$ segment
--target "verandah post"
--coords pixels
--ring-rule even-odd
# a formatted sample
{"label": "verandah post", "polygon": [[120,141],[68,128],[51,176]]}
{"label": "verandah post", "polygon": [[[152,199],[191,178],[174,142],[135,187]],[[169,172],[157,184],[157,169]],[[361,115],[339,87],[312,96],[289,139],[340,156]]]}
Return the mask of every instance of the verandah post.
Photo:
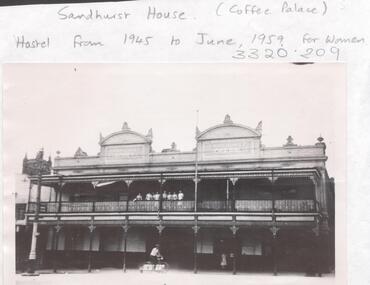
{"label": "verandah post", "polygon": [[158,242],[160,248],[162,244],[161,245],[162,239],[162,233],[165,228],[166,227],[162,225],[162,220],[159,220],[159,223],[157,227],[156,225],[156,227],[158,231]]}
{"label": "verandah post", "polygon": [[60,213],[61,211],[62,194],[62,188],[64,184],[62,180],[62,177],[59,178],[58,188],[59,192],[58,190],[59,193],[58,198],[58,208],[57,212]]}
{"label": "verandah post", "polygon": [[163,192],[163,185],[165,182],[164,178],[163,180],[163,175],[161,172],[160,179],[160,190],[159,205],[158,212],[162,212],[163,208],[163,196],[162,198]]}
{"label": "verandah post", "polygon": [[129,226],[128,225],[126,220],[126,222],[123,226],[122,224],[123,234],[124,249],[123,254],[123,272],[126,272],[126,260],[127,244],[127,236],[129,228]]}
{"label": "verandah post", "polygon": [[277,251],[277,236],[279,229],[278,227],[274,226],[270,228],[270,229],[272,233],[272,246],[273,264],[273,275],[276,276],[278,272],[278,268]]}
{"label": "verandah post", "polygon": [[198,270],[197,250],[198,233],[200,229],[201,228],[197,225],[197,221],[194,226],[192,228],[194,233],[193,238],[193,270],[194,274],[197,274]]}
{"label": "verandah post", "polygon": [[89,230],[89,245],[88,262],[88,271],[90,274],[92,267],[92,252],[93,238],[93,234],[96,227],[96,226],[93,225],[93,221],[88,228]]}
{"label": "verandah post", "polygon": [[231,229],[233,236],[233,253],[232,251],[233,257],[233,274],[234,276],[237,272],[237,253],[237,233],[239,229],[237,226],[233,225],[233,226],[229,228]]}
{"label": "verandah post", "polygon": [[58,251],[59,237],[59,233],[62,227],[58,224],[54,227],[54,231],[53,248],[54,257],[53,260],[53,272],[56,273],[57,271],[57,259]]}
{"label": "verandah post", "polygon": [[127,186],[127,193],[126,208],[126,212],[130,211],[129,210],[129,198],[130,190],[130,186],[133,181],[131,180],[125,180],[125,182]]}
{"label": "verandah post", "polygon": [[239,179],[240,178],[234,177],[232,178],[230,178],[230,180],[232,183],[232,203],[231,208],[234,213],[236,210],[236,202],[235,204],[236,196],[236,184]]}
{"label": "verandah post", "polygon": [[33,226],[31,245],[29,256],[29,266],[28,273],[33,274],[35,274],[35,270],[37,265],[37,242],[39,234],[38,229],[38,224],[40,208],[40,203],[42,179],[42,166],[40,163],[40,167],[38,175],[37,195],[36,198],[36,208],[34,217]]}

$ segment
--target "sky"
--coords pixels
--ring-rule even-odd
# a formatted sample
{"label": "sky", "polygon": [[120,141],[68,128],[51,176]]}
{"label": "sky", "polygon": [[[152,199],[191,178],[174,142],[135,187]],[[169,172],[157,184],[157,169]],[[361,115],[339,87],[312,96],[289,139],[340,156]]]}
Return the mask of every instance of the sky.
{"label": "sky", "polygon": [[195,147],[195,127],[197,123],[196,110],[199,110],[198,124],[201,131],[223,122],[225,114],[229,114],[234,122],[255,128],[259,121],[263,121],[262,142],[267,147],[282,146],[290,134],[294,139],[294,143],[301,145],[314,145],[320,134],[326,141],[328,158],[327,166],[330,176],[338,177],[344,173],[346,114],[345,104],[346,78],[345,66],[341,64],[321,64],[297,65],[285,63],[262,64],[60,64],[6,64],[3,70],[3,150],[5,175],[21,173],[23,157],[34,158],[39,148],[44,147],[45,155],[54,158],[57,150],[61,152],[60,156],[73,156],[79,146],[90,155],[96,155],[99,151],[99,132],[105,136],[120,130],[125,120],[132,130],[145,134],[153,128],[153,149],[158,153],[175,141],[179,150],[188,151]]}

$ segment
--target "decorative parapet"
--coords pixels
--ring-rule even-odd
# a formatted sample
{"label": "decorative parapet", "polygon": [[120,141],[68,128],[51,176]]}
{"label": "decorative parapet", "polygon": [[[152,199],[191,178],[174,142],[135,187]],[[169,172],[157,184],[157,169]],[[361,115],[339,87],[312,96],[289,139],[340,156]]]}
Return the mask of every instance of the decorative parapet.
{"label": "decorative parapet", "polygon": [[262,134],[262,121],[260,121],[257,126],[255,130],[260,134]]}
{"label": "decorative parapet", "polygon": [[285,147],[265,147],[261,148],[261,153],[260,158],[266,159],[269,158],[288,158],[295,157],[299,158],[306,157],[325,157],[325,152],[322,147],[318,146],[304,146],[290,145],[289,148]]}
{"label": "decorative parapet", "polygon": [[150,159],[149,159],[151,163],[157,163],[176,162],[180,162],[178,163],[185,162],[195,162],[195,152],[163,152],[161,153],[151,153],[150,155]]}
{"label": "decorative parapet", "polygon": [[59,153],[55,160],[55,169],[73,169],[87,167],[96,167],[110,165],[147,165],[154,166],[157,164],[181,164],[186,163],[190,165],[195,162],[196,158],[200,162],[254,161],[261,164],[270,161],[282,160],[295,161],[313,160],[322,161],[326,161],[325,150],[326,146],[321,135],[318,139],[318,141],[315,145],[303,146],[299,146],[293,143],[293,138],[289,136],[285,145],[281,147],[265,147],[261,145],[262,121],[258,123],[255,129],[242,125],[234,123],[231,119],[230,115],[226,115],[223,123],[209,128],[202,132],[196,127],[197,148],[192,151],[186,152],[182,152],[178,150],[176,144],[172,143],[171,148],[164,149],[161,153],[154,153],[151,148],[153,133],[151,128],[146,135],[144,135],[131,130],[126,121],[123,125],[121,130],[104,137],[100,134],[99,143],[101,147],[99,154],[96,156],[88,156],[80,147],[76,152],[74,157],[60,158]]}
{"label": "decorative parapet", "polygon": [[224,122],[222,123],[227,124],[233,124],[233,120],[232,122],[231,118],[229,114],[226,114],[224,120]]}
{"label": "decorative parapet", "polygon": [[199,160],[209,160],[232,159],[246,159],[252,157],[258,157],[261,144],[261,135],[262,123],[258,123],[257,130],[240,124],[236,124],[232,121],[230,116],[226,115],[223,123],[207,129],[197,135]]}
{"label": "decorative parapet", "polygon": [[317,139],[318,142],[315,144],[316,146],[324,148],[323,149],[325,154],[326,146],[326,145],[324,141],[324,138],[320,135]]}
{"label": "decorative parapet", "polygon": [[287,138],[287,143],[283,146],[286,147],[297,146],[297,144],[294,144],[293,141],[293,137],[289,135]]}
{"label": "decorative parapet", "polygon": [[153,138],[153,132],[151,127],[148,131],[147,135],[145,136],[151,141]]}
{"label": "decorative parapet", "polygon": [[162,150],[162,153],[166,153],[171,152],[171,153],[176,152],[180,152],[177,148],[177,146],[175,142],[174,141],[171,145],[171,148],[167,148]]}
{"label": "decorative parapet", "polygon": [[62,157],[64,158],[59,157],[55,158],[54,163],[54,168],[62,167],[66,167],[71,166],[69,167],[84,166],[91,166],[95,165],[97,166],[102,164],[102,159],[98,156],[87,156],[83,157]]}
{"label": "decorative parapet", "polygon": [[100,143],[101,149],[99,155],[103,164],[113,164],[122,163],[123,160],[127,163],[141,163],[148,162],[149,158],[149,154],[151,151],[152,138],[153,134],[151,128],[146,136],[137,132],[131,130],[126,122],[124,122],[121,131],[116,132],[109,135],[105,137],[100,139]]}
{"label": "decorative parapet", "polygon": [[85,152],[79,147],[75,153],[74,157],[76,158],[81,157],[86,157],[88,156],[86,152]]}
{"label": "decorative parapet", "polygon": [[[77,157],[55,158],[54,166],[56,169],[61,168],[71,168],[91,166],[97,167],[101,166],[118,164],[131,165],[143,164],[143,160],[153,166],[157,164],[171,163],[172,164],[176,163],[180,164],[185,163],[195,163],[196,155],[195,151],[189,152],[173,152],[153,153],[149,153],[146,159],[141,158],[136,160],[132,158],[128,159],[123,156],[117,156],[113,162],[113,160],[107,161],[104,157],[96,156]],[[255,153],[239,157],[232,155],[227,155],[213,156],[211,160],[207,160],[200,152],[198,160],[199,162],[214,161],[218,160],[227,162],[228,161],[261,161],[261,163],[266,163],[270,160],[293,160],[301,161],[306,159],[317,160],[326,160],[324,149],[320,146],[295,146],[290,148],[282,147],[261,148],[258,154]]]}

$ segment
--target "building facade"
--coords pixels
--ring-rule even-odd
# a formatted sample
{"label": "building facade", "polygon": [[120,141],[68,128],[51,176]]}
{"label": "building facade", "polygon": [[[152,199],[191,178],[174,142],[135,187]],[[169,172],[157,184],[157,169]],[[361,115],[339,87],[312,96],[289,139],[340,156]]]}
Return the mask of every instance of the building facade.
{"label": "building facade", "polygon": [[152,151],[152,129],[145,135],[132,131],[125,122],[120,131],[100,137],[100,153],[91,157],[79,148],[73,157],[55,157],[52,175],[30,176],[31,185],[40,184],[51,189],[48,201],[28,201],[25,232],[26,241],[32,239],[32,226],[36,219],[38,223],[37,250],[39,266],[57,269],[76,268],[85,268],[89,271],[101,267],[135,268],[147,259],[154,244],[159,243],[163,254],[171,268],[197,270],[221,270],[221,255],[226,263],[222,268],[233,273],[240,272],[270,271],[275,274],[284,271],[320,273],[328,272],[334,268],[334,180],[329,178],[325,165],[327,158],[325,152],[326,146],[321,137],[313,145],[301,146],[294,144],[290,135],[285,144],[279,147],[266,147],[261,144],[262,124],[254,128],[234,123],[228,114],[222,123],[202,131],[196,130],[195,150],[187,152],[178,151],[175,144],[159,153]]}

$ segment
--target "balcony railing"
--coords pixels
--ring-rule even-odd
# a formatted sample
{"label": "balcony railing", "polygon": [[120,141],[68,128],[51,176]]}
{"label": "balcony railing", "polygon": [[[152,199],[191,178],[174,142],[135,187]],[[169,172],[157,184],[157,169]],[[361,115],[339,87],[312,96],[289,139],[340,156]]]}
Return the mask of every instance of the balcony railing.
{"label": "balcony railing", "polygon": [[225,211],[229,212],[232,211],[232,203],[229,199],[229,201],[221,200],[217,200],[215,201],[202,201],[198,203],[197,208],[198,206],[198,211]]}
{"label": "balcony railing", "polygon": [[[40,213],[73,213],[106,212],[156,212],[160,211],[165,212],[193,212],[195,207],[195,201],[162,201],[162,206],[160,210],[160,201],[112,201],[90,202],[61,202],[60,204],[56,202],[40,202]],[[315,200],[309,200],[246,200],[224,201],[218,200],[216,201],[198,201],[197,208],[197,212],[213,212],[217,211],[222,212],[273,212],[273,208],[275,212],[315,212]],[[36,209],[36,202],[29,202],[28,213],[34,213]]]}
{"label": "balcony railing", "polygon": [[114,201],[110,202],[106,201],[108,202],[94,202],[94,210],[97,212],[125,212],[127,209],[127,202],[125,201]]}
{"label": "balcony railing", "polygon": [[189,212],[194,211],[194,207],[195,203],[194,201],[186,201],[180,200],[182,201],[163,201],[162,204],[162,211],[169,212]]}
{"label": "balcony railing", "polygon": [[[43,213],[54,213],[58,212],[58,207],[59,207],[58,203],[52,202],[44,203],[46,202],[41,202],[40,205],[40,212]],[[32,213],[36,211],[36,204],[35,202],[31,202],[29,203],[28,212]]]}
{"label": "balcony railing", "polygon": [[17,203],[16,206],[16,220],[24,220],[25,218],[26,206],[28,205],[25,203]]}
{"label": "balcony railing", "polygon": [[93,210],[93,202],[63,202],[61,205],[61,212],[92,212]]}
{"label": "balcony railing", "polygon": [[133,212],[155,212],[159,211],[159,207],[160,203],[159,201],[129,201],[128,204],[128,211]]}
{"label": "balcony railing", "polygon": [[276,200],[274,201],[275,211],[278,212],[314,212],[315,210],[315,204],[314,200]]}
{"label": "balcony railing", "polygon": [[235,200],[235,210],[239,212],[272,212],[273,205],[273,201],[271,200]]}

